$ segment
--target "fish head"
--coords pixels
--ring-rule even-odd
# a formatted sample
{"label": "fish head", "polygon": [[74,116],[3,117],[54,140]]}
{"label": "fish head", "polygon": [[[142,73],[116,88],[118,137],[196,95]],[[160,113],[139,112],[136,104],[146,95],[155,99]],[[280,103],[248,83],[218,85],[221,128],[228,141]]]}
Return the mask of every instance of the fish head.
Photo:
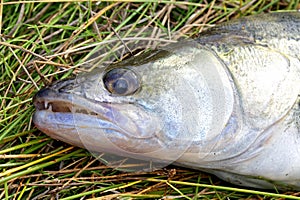
{"label": "fish head", "polygon": [[73,79],[63,80],[53,84],[38,92],[33,99],[36,110],[33,120],[38,128],[53,138],[78,146],[83,147],[93,152],[102,152],[146,160],[162,161],[170,163],[178,159],[195,142],[205,147],[205,151],[209,151],[214,146],[208,141],[213,141],[220,133],[229,117],[232,108],[228,105],[232,104],[230,84],[226,82],[222,64],[212,53],[198,46],[199,45],[172,46],[166,49],[151,51],[104,68],[95,69],[88,73],[84,73]]}

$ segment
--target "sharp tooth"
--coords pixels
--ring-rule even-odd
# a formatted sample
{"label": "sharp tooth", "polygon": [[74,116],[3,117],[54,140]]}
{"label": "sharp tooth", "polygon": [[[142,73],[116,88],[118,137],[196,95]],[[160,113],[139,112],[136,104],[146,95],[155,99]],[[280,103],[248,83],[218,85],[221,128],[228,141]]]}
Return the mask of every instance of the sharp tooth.
{"label": "sharp tooth", "polygon": [[47,109],[48,111],[52,111],[52,104],[50,104],[52,103],[48,104],[48,108]]}
{"label": "sharp tooth", "polygon": [[44,108],[47,109],[48,109],[48,102],[46,101],[44,101]]}
{"label": "sharp tooth", "polygon": [[69,107],[69,108],[71,112],[72,113],[76,113],[76,110],[75,106],[73,106]]}

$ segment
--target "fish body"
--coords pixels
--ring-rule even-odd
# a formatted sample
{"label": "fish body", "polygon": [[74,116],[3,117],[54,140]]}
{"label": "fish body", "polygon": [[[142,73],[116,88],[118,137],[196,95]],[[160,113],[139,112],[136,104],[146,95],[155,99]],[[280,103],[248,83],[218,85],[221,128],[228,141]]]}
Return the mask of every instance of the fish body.
{"label": "fish body", "polygon": [[238,185],[261,188],[300,189],[300,33],[300,13],[295,12],[286,13],[274,13],[242,18],[211,28],[194,41],[182,41],[159,50],[154,50],[104,68],[95,69],[91,72],[80,75],[74,79],[62,80],[39,91],[34,98],[35,112],[33,120],[38,128],[53,138],[96,152],[103,152],[140,159],[170,163],[210,172],[225,180]]}

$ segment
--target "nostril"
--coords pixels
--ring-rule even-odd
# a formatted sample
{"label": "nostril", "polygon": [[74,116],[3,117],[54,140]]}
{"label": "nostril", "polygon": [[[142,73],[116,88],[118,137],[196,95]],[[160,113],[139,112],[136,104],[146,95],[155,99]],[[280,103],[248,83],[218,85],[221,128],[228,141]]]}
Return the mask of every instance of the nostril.
{"label": "nostril", "polygon": [[50,87],[54,90],[58,91],[59,92],[65,92],[72,89],[73,88],[75,83],[74,84],[74,79],[76,78],[66,78],[68,79],[59,80],[53,83],[52,83]]}

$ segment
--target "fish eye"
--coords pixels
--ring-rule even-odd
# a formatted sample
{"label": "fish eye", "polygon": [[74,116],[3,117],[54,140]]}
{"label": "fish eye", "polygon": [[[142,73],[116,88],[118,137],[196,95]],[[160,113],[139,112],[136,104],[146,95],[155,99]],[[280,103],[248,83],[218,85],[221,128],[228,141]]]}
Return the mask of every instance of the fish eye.
{"label": "fish eye", "polygon": [[128,95],[132,94],[138,90],[139,86],[139,81],[137,75],[132,70],[124,68],[115,68],[105,73],[103,77],[103,82],[106,89],[106,90],[112,94],[121,95]]}

